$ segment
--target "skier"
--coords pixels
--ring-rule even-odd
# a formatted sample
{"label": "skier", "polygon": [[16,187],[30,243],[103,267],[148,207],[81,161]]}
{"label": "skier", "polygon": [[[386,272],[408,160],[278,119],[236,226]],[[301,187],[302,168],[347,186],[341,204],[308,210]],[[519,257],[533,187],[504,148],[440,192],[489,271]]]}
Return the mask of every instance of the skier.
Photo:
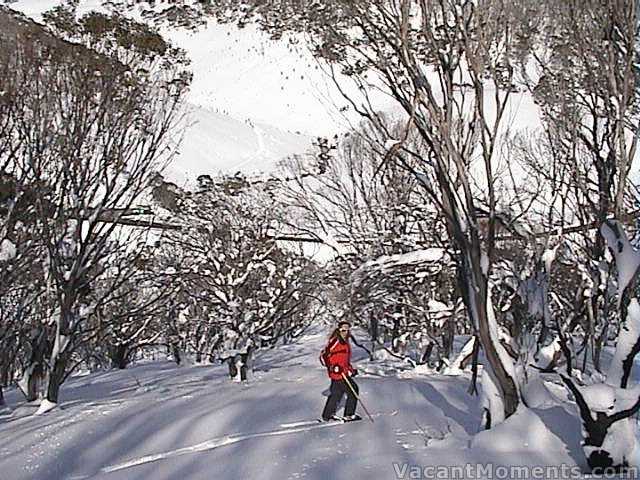
{"label": "skier", "polygon": [[[326,366],[331,380],[330,395],[325,405],[322,415],[322,421],[336,420],[351,421],[361,420],[360,416],[355,413],[357,402],[358,387],[353,378],[358,374],[357,370],[351,366],[351,347],[349,341],[350,322],[341,321],[331,335],[327,345],[321,353],[321,363]],[[345,392],[347,397],[343,418],[336,416],[337,407]]]}

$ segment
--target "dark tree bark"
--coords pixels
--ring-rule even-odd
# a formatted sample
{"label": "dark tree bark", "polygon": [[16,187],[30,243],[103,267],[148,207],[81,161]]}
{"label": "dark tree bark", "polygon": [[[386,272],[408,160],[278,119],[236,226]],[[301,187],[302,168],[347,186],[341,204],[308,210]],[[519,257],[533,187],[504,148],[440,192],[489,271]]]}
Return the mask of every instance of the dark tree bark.
{"label": "dark tree bark", "polygon": [[425,364],[427,364],[430,360],[435,344],[432,340],[427,346],[424,353],[421,358],[420,363]]}
{"label": "dark tree bark", "polygon": [[[619,471],[627,467],[627,464],[619,465],[614,465],[613,461],[609,452],[601,448],[608,433],[609,428],[616,422],[625,419],[630,418],[640,410],[640,397],[631,408],[609,415],[603,412],[592,412],[580,391],[569,377],[561,375],[562,380],[568,388],[573,394],[581,417],[584,429],[586,433],[583,445],[587,447],[596,447],[596,449],[589,455],[587,459],[589,466],[595,474],[601,473],[607,469],[613,468]],[[595,413],[595,421],[592,413]]]}
{"label": "dark tree bark", "polygon": [[171,343],[170,348],[175,361],[177,365],[181,365],[181,358],[179,345],[176,343]]}
{"label": "dark tree bark", "polygon": [[131,356],[132,351],[127,344],[118,344],[110,347],[110,352],[111,362],[112,368],[122,369],[126,369],[126,368],[130,362]]}
{"label": "dark tree bark", "polygon": [[68,361],[68,353],[63,352],[58,355],[53,367],[49,372],[49,382],[48,382],[46,398],[53,403],[58,403],[60,386],[61,386],[64,380]]}

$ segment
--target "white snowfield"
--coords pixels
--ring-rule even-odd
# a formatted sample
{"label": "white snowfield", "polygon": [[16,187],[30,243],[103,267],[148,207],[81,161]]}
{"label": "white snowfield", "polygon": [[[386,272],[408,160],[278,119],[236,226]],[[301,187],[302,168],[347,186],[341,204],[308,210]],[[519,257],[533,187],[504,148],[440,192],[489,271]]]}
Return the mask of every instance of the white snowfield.
{"label": "white snowfield", "polygon": [[[375,418],[372,424],[360,408],[363,421],[346,424],[308,422],[320,415],[329,381],[317,358],[326,336],[324,329],[317,328],[298,343],[259,353],[256,359],[256,371],[252,380],[243,384],[230,382],[222,365],[178,367],[164,360],[140,364],[123,371],[109,371],[71,378],[62,388],[61,406],[43,416],[33,416],[38,403],[26,404],[15,389],[6,393],[11,410],[0,411],[0,479],[5,480],[121,479],[188,480],[304,479],[308,480],[426,478],[437,469],[471,468],[483,475],[465,478],[489,478],[487,469],[503,466],[554,467],[564,465],[577,471],[585,462],[580,446],[580,426],[574,405],[559,398],[539,409],[524,409],[494,429],[476,435],[480,417],[478,398],[468,395],[469,374],[459,376],[419,375],[410,371],[402,371],[385,359],[370,362],[360,349],[355,348],[356,365],[362,373],[357,379],[364,401]],[[546,383],[557,396],[564,396],[564,387]]]}
{"label": "white snowfield", "polygon": [[[239,171],[253,174],[261,172],[274,173],[279,162],[294,154],[304,155],[311,147],[312,140],[318,136],[331,136],[346,129],[348,125],[339,110],[344,102],[329,84],[325,75],[318,67],[310,52],[301,47],[294,49],[284,42],[274,42],[254,27],[239,30],[232,25],[212,25],[197,32],[180,29],[166,29],[162,32],[178,46],[185,49],[192,62],[191,67],[194,77],[187,99],[187,114],[182,144],[176,157],[164,173],[167,179],[181,186],[193,186],[198,175],[214,175],[220,172],[233,174]],[[59,4],[61,0],[19,0],[9,6],[40,22],[42,13]],[[104,10],[101,0],[80,0],[78,10],[80,14],[95,10]],[[176,140],[181,132],[176,132]]]}
{"label": "white snowfield", "polygon": [[232,175],[239,172],[255,174],[259,172],[272,173],[278,169],[278,163],[287,157],[296,154],[304,154],[312,148],[312,138],[303,134],[288,132],[270,125],[249,120],[241,121],[219,112],[205,108],[188,105],[184,136],[178,154],[165,172],[166,178],[180,186],[193,186],[198,176],[205,174],[213,176],[221,172]]}

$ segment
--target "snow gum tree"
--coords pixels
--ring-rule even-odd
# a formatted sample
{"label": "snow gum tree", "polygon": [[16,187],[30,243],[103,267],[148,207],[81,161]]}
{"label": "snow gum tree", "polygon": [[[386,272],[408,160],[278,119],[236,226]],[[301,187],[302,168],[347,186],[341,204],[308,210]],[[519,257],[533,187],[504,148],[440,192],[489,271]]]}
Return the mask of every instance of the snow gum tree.
{"label": "snow gum tree", "polygon": [[15,127],[15,168],[34,188],[33,207],[40,230],[39,236],[46,253],[41,267],[47,293],[53,300],[44,325],[48,333],[46,398],[50,404],[57,404],[60,386],[73,364],[74,352],[89,333],[87,329],[96,307],[106,303],[106,297],[115,289],[99,290],[96,283],[107,270],[110,258],[136,244],[139,234],[117,227],[117,221],[135,205],[147,187],[153,172],[163,168],[173,151],[172,133],[180,118],[181,98],[190,80],[184,57],[153,30],[120,17],[92,13],[77,20],[73,9],[60,8],[44,16],[53,30],[63,40],[38,26],[19,32],[13,40],[15,48],[9,59],[10,74],[16,95],[12,97]]}
{"label": "snow gum tree", "polygon": [[[35,303],[42,291],[42,284],[37,266],[37,260],[42,253],[42,244],[38,240],[38,230],[33,203],[34,186],[28,183],[27,172],[18,168],[18,158],[25,139],[20,136],[19,106],[15,99],[21,94],[19,80],[12,70],[14,53],[11,48],[3,48],[0,52],[0,258],[0,406],[3,402],[1,389],[20,374],[21,345],[29,329]],[[6,10],[0,8],[0,42],[10,45],[12,36],[28,22],[8,14]]]}
{"label": "snow gum tree", "polygon": [[590,467],[596,472],[609,468],[623,469],[635,460],[632,456],[638,447],[632,417],[640,408],[640,385],[631,385],[630,381],[634,360],[640,350],[640,304],[638,300],[640,272],[640,253],[631,245],[620,223],[608,220],[602,227],[602,233],[614,257],[617,270],[617,299],[619,315],[622,321],[617,337],[615,353],[604,382],[580,388],[571,377],[561,376],[564,382],[575,397],[582,420],[584,437],[583,448]]}
{"label": "snow gum tree", "polygon": [[257,348],[274,346],[278,341],[287,341],[299,335],[314,316],[319,306],[315,299],[317,267],[300,253],[284,248],[271,238],[280,210],[273,198],[260,187],[247,185],[239,189],[231,188],[224,178],[214,178],[205,189],[182,197],[176,211],[184,229],[168,233],[161,243],[168,253],[163,260],[178,287],[171,310],[171,342],[187,353],[195,353],[197,358],[209,360],[226,360],[229,364],[231,376],[236,377]]}
{"label": "snow gum tree", "polygon": [[125,369],[131,362],[137,353],[148,347],[158,345],[167,328],[163,321],[166,310],[166,299],[172,297],[176,291],[176,287],[159,267],[161,263],[157,257],[158,248],[153,245],[123,253],[120,258],[112,257],[105,272],[95,284],[95,289],[106,293],[95,295],[105,300],[94,307],[95,313],[92,323],[97,331],[96,340],[88,344],[92,356],[102,364],[109,363],[113,368]]}
{"label": "snow gum tree", "polygon": [[[196,27],[212,16],[220,21],[234,21],[241,25],[254,21],[277,38],[291,32],[304,32],[317,56],[327,61],[330,67],[352,79],[361,95],[345,93],[352,108],[370,121],[387,136],[385,162],[406,166],[410,157],[420,160],[420,168],[411,168],[445,220],[449,237],[456,252],[455,259],[462,299],[487,358],[484,426],[489,427],[515,413],[519,403],[518,383],[512,361],[499,340],[489,293],[489,277],[495,257],[495,241],[499,196],[495,188],[499,141],[506,110],[518,79],[518,66],[528,54],[532,17],[529,2],[507,2],[503,0],[335,0],[328,2],[281,0],[275,1],[213,2],[177,1],[168,6],[130,0],[121,0],[120,5],[147,4],[145,14],[150,18]],[[389,132],[381,122],[367,92],[381,88],[405,113],[405,129],[399,136]],[[412,131],[420,137],[426,150],[416,152],[405,141]],[[479,207],[488,212],[486,221],[478,218]]]}
{"label": "snow gum tree", "polygon": [[[637,2],[622,0],[609,2],[590,1],[542,2],[538,5],[540,22],[537,32],[539,47],[527,70],[532,93],[541,111],[550,154],[533,159],[532,166],[554,188],[546,198],[551,198],[553,226],[579,224],[599,226],[612,215],[623,221],[632,209],[630,172],[637,149],[640,108],[638,92],[638,19]],[[605,259],[606,244],[598,229],[584,229],[574,234],[573,249],[587,261],[581,262],[586,282],[590,284],[579,321],[585,330],[587,348],[583,351],[592,355],[595,368],[600,370],[600,353],[608,338],[615,334],[616,314],[608,285],[613,274]]]}
{"label": "snow gum tree", "polygon": [[[380,168],[387,152],[385,145],[387,137],[369,122],[364,121],[359,127],[340,139],[320,174],[310,176],[306,158],[293,158],[285,164],[288,181],[281,183],[287,228],[313,238],[347,258],[341,265],[351,267],[328,282],[338,294],[353,291],[354,295],[342,295],[342,303],[347,305],[351,320],[370,330],[374,349],[378,340],[391,339],[393,351],[397,353],[401,343],[414,350],[409,344],[417,345],[413,361],[421,362],[427,350],[439,345],[438,351],[448,350],[429,333],[433,331],[427,303],[437,296],[448,302],[453,289],[451,281],[434,282],[437,269],[432,265],[421,266],[419,261],[403,267],[375,270],[376,260],[382,256],[408,253],[429,246],[446,244],[446,234],[435,209],[421,187],[418,179],[403,167],[392,163]],[[378,120],[389,124],[389,131],[402,132],[405,123],[380,115]],[[358,270],[368,274],[352,276]]]}

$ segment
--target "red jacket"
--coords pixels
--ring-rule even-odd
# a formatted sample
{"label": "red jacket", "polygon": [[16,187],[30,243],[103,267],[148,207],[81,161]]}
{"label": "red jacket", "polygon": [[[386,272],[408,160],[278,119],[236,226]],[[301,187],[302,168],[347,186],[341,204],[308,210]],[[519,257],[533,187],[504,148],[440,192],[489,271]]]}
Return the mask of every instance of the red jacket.
{"label": "red jacket", "polygon": [[[348,340],[342,340],[338,335],[329,341],[323,352],[323,356],[328,369],[329,377],[333,380],[343,380],[342,373],[348,376],[352,374],[354,370],[350,363],[351,353],[351,348]],[[336,365],[341,369],[338,373],[333,370]]]}

